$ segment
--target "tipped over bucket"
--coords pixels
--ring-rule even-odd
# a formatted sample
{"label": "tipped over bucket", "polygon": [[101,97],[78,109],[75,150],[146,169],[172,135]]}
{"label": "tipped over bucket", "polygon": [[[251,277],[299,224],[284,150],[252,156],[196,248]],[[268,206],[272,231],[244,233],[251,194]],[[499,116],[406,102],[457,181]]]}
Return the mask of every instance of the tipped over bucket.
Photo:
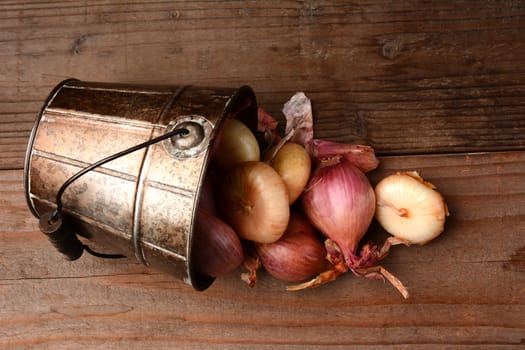
{"label": "tipped over bucket", "polygon": [[37,118],[28,143],[25,163],[24,178],[26,198],[31,211],[37,218],[57,207],[56,195],[62,185],[74,174],[104,158],[157,137],[176,128],[188,130],[184,137],[172,137],[137,150],[92,170],[71,184],[63,196],[63,211],[75,234],[105,250],[116,251],[130,257],[134,256],[140,261],[154,268],[173,274],[199,290],[205,289],[213,282],[213,278],[197,274],[191,261],[192,235],[201,188],[210,160],[210,153],[225,120],[229,118],[241,119],[255,134],[257,127],[257,104],[254,92],[247,85],[238,89],[224,88],[207,88],[191,86],[147,86],[86,82],[70,79],[61,83],[52,91]]}

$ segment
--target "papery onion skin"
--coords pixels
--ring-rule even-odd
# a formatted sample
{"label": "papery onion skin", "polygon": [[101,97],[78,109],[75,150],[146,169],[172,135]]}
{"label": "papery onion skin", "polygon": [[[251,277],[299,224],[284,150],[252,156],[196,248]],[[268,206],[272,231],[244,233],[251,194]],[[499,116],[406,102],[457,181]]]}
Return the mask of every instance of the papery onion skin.
{"label": "papery onion skin", "polygon": [[310,99],[302,92],[297,92],[287,101],[283,107],[282,111],[286,119],[285,133],[288,135],[293,131],[291,141],[299,144],[305,147],[310,143],[313,138],[313,119],[311,103]]}
{"label": "papery onion skin", "polygon": [[[311,163],[310,156],[304,148],[298,144],[291,142],[286,142],[273,159],[269,160],[269,164],[273,167],[283,180],[288,190],[289,204],[294,203],[301,194],[309,180],[311,169]],[[270,155],[274,152],[272,147],[266,154]]]}
{"label": "papery onion skin", "polygon": [[314,159],[323,159],[337,156],[341,156],[347,159],[351,163],[365,173],[378,168],[379,162],[375,155],[374,149],[372,147],[364,145],[358,145],[338,143],[333,141],[318,139],[313,139],[311,143],[308,146],[308,150]]}
{"label": "papery onion skin", "polygon": [[234,270],[242,264],[244,257],[243,248],[239,238],[232,228],[226,223],[219,218],[207,212],[206,210],[199,208],[195,221],[191,247],[192,255],[192,262],[197,272],[204,275],[217,278]]}
{"label": "papery onion skin", "polygon": [[220,205],[225,219],[242,238],[260,243],[269,243],[274,242],[282,236],[288,224],[290,213],[287,190],[283,181],[274,169],[266,163],[253,161],[244,163],[233,168],[225,177],[221,189]]}
{"label": "papery onion skin", "polygon": [[377,202],[375,217],[382,227],[390,234],[411,244],[424,245],[438,236],[443,232],[446,218],[449,214],[448,208],[442,195],[436,190],[434,185],[423,180],[417,172],[395,173],[386,177],[377,184],[375,189]]}
{"label": "papery onion skin", "polygon": [[217,146],[214,145],[213,156],[214,154],[213,164],[220,169],[228,169],[236,165],[249,161],[258,161],[260,158],[260,149],[256,137],[246,125],[237,119],[229,119],[225,122],[226,124],[221,131]]}
{"label": "papery onion skin", "polygon": [[263,266],[271,275],[280,280],[287,282],[299,282],[313,277],[329,268],[329,262],[325,259],[326,251],[322,243],[308,220],[301,214],[293,212],[290,217],[289,224],[283,236],[277,242],[266,244],[256,244],[256,249]]}
{"label": "papery onion skin", "polygon": [[346,264],[350,267],[355,264],[357,246],[367,230],[373,218],[375,209],[375,193],[364,173],[342,157],[336,157],[323,162],[314,172],[302,197],[302,205],[305,213],[313,225],[327,237],[336,242],[344,256]]}

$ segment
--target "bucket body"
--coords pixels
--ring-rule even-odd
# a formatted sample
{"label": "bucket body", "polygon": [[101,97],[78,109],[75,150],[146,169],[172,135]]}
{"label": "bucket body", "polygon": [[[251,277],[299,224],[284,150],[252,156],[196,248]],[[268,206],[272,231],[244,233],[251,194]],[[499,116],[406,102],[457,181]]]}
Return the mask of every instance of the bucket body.
{"label": "bucket body", "polygon": [[97,248],[132,256],[151,267],[173,274],[199,290],[207,288],[214,281],[210,277],[196,275],[191,263],[192,233],[202,184],[210,159],[210,154],[225,120],[229,118],[239,118],[256,133],[257,123],[257,103],[253,92],[247,85],[238,89],[183,86],[158,87],[86,82],[75,80],[66,80],[57,86],[51,93],[38,116],[31,134],[27,150],[24,174],[26,197],[30,210],[37,217],[55,208],[57,191],[67,179],[84,168],[106,157],[151,139],[181,126],[190,131],[189,137],[183,141],[168,139],[116,159],[87,173],[69,186],[62,197],[64,212],[77,234],[95,243]]}

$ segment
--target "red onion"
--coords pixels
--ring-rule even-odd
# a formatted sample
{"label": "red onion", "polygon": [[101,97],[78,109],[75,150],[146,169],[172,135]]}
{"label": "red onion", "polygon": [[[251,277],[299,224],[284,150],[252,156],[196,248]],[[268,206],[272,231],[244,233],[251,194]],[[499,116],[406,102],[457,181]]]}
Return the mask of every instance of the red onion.
{"label": "red onion", "polygon": [[325,259],[326,251],[322,243],[317,236],[311,224],[303,215],[293,212],[290,217],[288,226],[283,236],[277,242],[266,244],[256,244],[256,249],[263,266],[272,276],[283,281],[290,282],[296,282],[305,280],[313,277],[329,268],[329,262]]}
{"label": "red onion", "polygon": [[356,255],[358,244],[366,232],[373,218],[375,209],[375,195],[372,187],[364,174],[345,158],[340,156],[322,160],[314,172],[303,195],[302,204],[305,213],[315,227],[339,246],[348,267],[352,268],[359,259]]}
{"label": "red onion", "polygon": [[235,269],[240,266],[244,258],[243,249],[240,241],[234,230],[222,220],[199,207],[193,232],[192,253],[192,259],[198,272],[205,275],[213,277],[219,277]]}
{"label": "red onion", "polygon": [[218,216],[218,209],[216,203],[215,193],[215,189],[219,187],[218,180],[214,174],[209,171],[201,185],[199,201],[199,208],[204,210],[210,214],[215,215],[213,216]]}

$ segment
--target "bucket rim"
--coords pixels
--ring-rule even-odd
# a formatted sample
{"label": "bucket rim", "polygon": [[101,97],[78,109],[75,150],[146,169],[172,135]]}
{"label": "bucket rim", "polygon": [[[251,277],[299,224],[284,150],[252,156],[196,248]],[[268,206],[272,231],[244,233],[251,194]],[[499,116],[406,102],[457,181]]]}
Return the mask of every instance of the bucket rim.
{"label": "bucket rim", "polygon": [[63,80],[54,87],[48,95],[38,113],[35,120],[29,136],[25,155],[24,164],[23,178],[25,198],[27,205],[31,212],[36,218],[40,218],[40,215],[36,209],[30,194],[30,178],[31,162],[33,151],[33,147],[38,129],[44,113],[47,108],[51,103],[61,89],[70,82],[80,81],[75,78],[68,78]]}
{"label": "bucket rim", "polygon": [[[213,132],[214,136],[211,138],[209,148],[213,147],[213,143],[215,142],[221,128],[229,117],[234,117],[239,113],[248,108],[255,109],[255,115],[249,120],[241,120],[255,133],[257,129],[258,118],[257,117],[258,104],[254,90],[248,85],[240,85],[230,96],[224,107],[220,117],[214,128]],[[216,278],[198,273],[193,262],[193,258],[192,254],[193,248],[193,230],[200,199],[202,186],[203,182],[208,170],[211,161],[210,152],[207,152],[206,156],[207,158],[204,165],[201,170],[200,179],[198,186],[197,198],[194,204],[190,234],[188,235],[186,247],[186,261],[187,275],[189,280],[189,284],[197,291],[202,291],[208,288],[212,285]],[[240,106],[239,110],[234,110],[243,99],[248,99],[251,103],[244,107]]]}

